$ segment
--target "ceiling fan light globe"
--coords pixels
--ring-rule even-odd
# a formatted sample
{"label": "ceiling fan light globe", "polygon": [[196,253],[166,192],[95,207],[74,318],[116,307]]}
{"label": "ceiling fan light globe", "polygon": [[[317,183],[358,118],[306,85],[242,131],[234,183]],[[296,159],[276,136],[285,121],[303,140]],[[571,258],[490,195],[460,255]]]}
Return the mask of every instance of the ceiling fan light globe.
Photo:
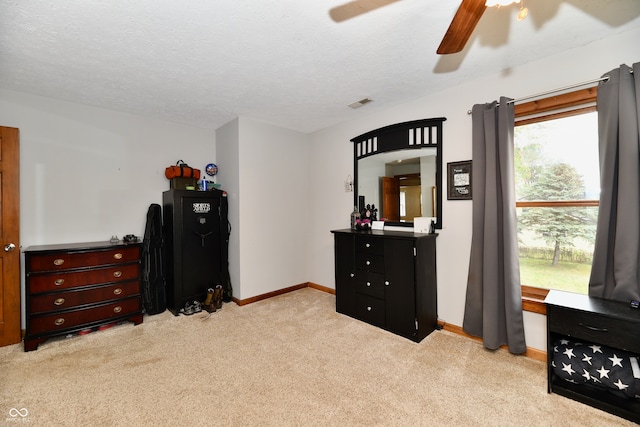
{"label": "ceiling fan light globe", "polygon": [[525,7],[525,8],[520,9],[519,13],[517,15],[517,20],[520,21],[524,20],[528,15],[528,8]]}

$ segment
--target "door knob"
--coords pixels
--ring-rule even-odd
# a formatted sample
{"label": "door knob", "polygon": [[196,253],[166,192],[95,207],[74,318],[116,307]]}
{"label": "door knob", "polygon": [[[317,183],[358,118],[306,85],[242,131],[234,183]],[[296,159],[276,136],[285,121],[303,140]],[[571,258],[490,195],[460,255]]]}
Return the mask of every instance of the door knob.
{"label": "door knob", "polygon": [[4,246],[4,251],[6,252],[10,252],[14,250],[15,250],[16,247],[15,244],[11,243],[8,244]]}

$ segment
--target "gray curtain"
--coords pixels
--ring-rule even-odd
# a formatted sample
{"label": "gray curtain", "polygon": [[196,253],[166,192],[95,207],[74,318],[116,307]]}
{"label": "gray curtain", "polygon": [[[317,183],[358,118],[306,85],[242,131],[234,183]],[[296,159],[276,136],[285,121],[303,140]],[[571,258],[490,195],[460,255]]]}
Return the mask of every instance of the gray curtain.
{"label": "gray curtain", "polygon": [[472,140],[473,229],[463,328],[465,332],[483,339],[485,348],[494,349],[506,344],[511,353],[520,354],[526,351],[524,332],[520,282],[515,201],[514,163],[514,106],[506,97],[500,97],[500,103],[473,105],[472,114],[473,125]]}
{"label": "gray curtain", "polygon": [[601,189],[599,211],[593,262],[589,286],[589,295],[603,298],[623,301],[640,300],[640,132],[638,124],[640,120],[640,63],[635,63],[632,68],[624,65],[605,74],[609,79],[598,87],[597,100]]}

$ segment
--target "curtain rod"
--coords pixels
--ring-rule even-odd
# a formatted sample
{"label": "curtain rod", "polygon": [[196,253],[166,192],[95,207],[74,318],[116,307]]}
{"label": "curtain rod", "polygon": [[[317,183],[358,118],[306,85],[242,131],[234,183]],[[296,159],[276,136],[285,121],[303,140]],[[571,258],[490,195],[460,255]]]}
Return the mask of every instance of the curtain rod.
{"label": "curtain rod", "polygon": [[[608,81],[610,77],[608,75],[603,77],[571,85],[532,95],[508,101],[507,103],[517,103],[522,101],[536,98],[555,93],[579,87],[590,85],[604,81]],[[466,114],[470,114],[473,112],[469,109]],[[628,70],[633,74],[633,69]]]}

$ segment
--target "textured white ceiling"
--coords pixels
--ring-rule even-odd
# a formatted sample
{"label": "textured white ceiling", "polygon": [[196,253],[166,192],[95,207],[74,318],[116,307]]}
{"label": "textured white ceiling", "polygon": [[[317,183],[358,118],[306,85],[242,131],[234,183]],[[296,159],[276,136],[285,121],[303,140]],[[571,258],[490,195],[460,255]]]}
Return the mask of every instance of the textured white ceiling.
{"label": "textured white ceiling", "polygon": [[[85,104],[213,129],[240,115],[307,133],[339,123],[367,112],[412,100],[478,76],[497,72],[640,26],[640,0],[524,0],[531,13],[524,22],[515,21],[519,5],[486,11],[463,53],[439,57],[435,52],[460,2],[452,0],[403,0],[339,24],[332,21],[327,12],[344,0],[68,0],[62,1],[0,0],[0,87]],[[346,106],[367,96],[375,101],[356,111]]]}

